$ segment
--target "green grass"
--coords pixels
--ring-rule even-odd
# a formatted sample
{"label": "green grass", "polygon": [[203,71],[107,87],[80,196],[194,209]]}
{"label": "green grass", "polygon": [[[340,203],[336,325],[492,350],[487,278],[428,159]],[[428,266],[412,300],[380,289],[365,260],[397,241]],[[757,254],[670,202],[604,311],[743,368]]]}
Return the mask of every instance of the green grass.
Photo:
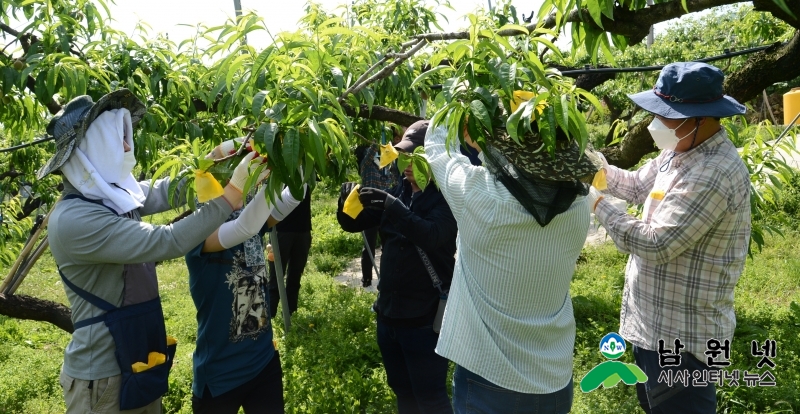
{"label": "green grass", "polygon": [[[717,387],[718,413],[768,413],[781,412],[792,413],[800,411],[800,372],[800,267],[800,256],[794,242],[800,234],[791,231],[785,238],[770,237],[763,251],[747,261],[745,271],[736,287],[735,298],[737,326],[731,346],[731,369],[755,371],[758,359],[750,355],[750,341],[777,340],[776,367],[770,371],[776,376],[777,387],[746,387],[743,382],[737,387]],[[576,320],[576,334],[574,373],[576,383],[592,368],[606,359],[598,351],[599,340],[608,332],[618,331],[620,307],[625,264],[628,257],[617,252],[612,244],[584,249],[571,289]],[[610,389],[599,389],[585,395],[576,388],[573,413],[617,413],[640,412],[634,388],[623,384]],[[621,361],[633,363],[632,352],[626,352]]]}
{"label": "green grass", "polygon": [[[314,227],[311,256],[303,280],[299,308],[292,319],[291,333],[284,335],[282,318],[274,319],[274,329],[281,353],[287,411],[291,413],[394,413],[394,397],[387,385],[376,342],[374,316],[368,311],[375,295],[337,285],[331,278],[360,253],[360,235],[341,232],[334,216],[336,189],[318,188],[313,195],[312,210]],[[737,328],[732,345],[732,369],[755,369],[756,359],[749,355],[750,340],[776,339],[778,345],[776,363],[777,388],[718,388],[719,413],[800,412],[800,305],[800,258],[795,242],[799,234],[790,228],[785,238],[769,237],[763,251],[747,262],[746,271],[736,287]],[[575,398],[573,413],[618,413],[639,412],[634,387],[622,385],[585,394],[577,388],[580,379],[593,367],[604,360],[598,349],[598,341],[608,332],[617,331],[626,257],[609,244],[584,249],[572,285],[577,331],[574,359]],[[11,319],[0,315],[0,413],[58,413],[64,410],[58,378],[64,350],[70,335],[47,323]],[[188,289],[188,274],[182,258],[160,264],[158,270],[168,332],[180,341],[164,404],[168,413],[191,413],[191,356],[196,335],[195,313]],[[22,285],[18,293],[65,303],[66,298],[50,254],[43,257]],[[153,223],[163,223],[176,215],[173,211],[153,217]],[[632,362],[632,354],[628,351],[622,361]]]}

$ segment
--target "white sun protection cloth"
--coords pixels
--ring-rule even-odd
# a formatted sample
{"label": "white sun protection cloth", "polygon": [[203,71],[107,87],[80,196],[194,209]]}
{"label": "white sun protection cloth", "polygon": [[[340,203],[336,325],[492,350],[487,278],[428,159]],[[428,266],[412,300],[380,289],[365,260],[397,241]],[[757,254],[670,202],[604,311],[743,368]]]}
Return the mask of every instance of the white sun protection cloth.
{"label": "white sun protection cloth", "polygon": [[299,200],[295,199],[291,194],[288,188],[284,188],[280,199],[276,199],[274,205],[271,215],[278,221],[284,220],[300,203],[305,196],[308,184],[303,184],[303,194]]}
{"label": "white sun protection cloth", "polygon": [[[223,247],[228,249],[241,243],[257,234],[271,214],[279,222],[301,202],[293,198],[288,188],[284,188],[281,196],[282,200],[276,199],[276,204],[285,215],[279,215],[267,201],[264,193],[266,186],[264,186],[255,196],[251,202],[245,206],[240,215],[235,220],[224,223],[220,226],[218,233],[219,244]],[[308,185],[304,185],[303,190],[304,196]]]}
{"label": "white sun protection cloth", "polygon": [[126,162],[123,141],[127,142],[133,154],[134,147],[132,126],[130,113],[126,108],[107,110],[101,114],[91,123],[84,138],[61,169],[68,181],[87,198],[98,199],[105,205],[115,210],[119,215],[141,207],[146,197],[142,189],[131,173],[133,166],[130,162]]}

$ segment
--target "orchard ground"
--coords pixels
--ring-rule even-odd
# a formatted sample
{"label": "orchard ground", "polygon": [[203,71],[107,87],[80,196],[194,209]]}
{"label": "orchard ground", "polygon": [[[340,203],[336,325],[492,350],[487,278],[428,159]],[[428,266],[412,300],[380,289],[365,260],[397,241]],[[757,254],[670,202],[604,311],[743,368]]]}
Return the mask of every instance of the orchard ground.
{"label": "orchard ground", "polygon": [[[285,333],[281,316],[272,321],[283,363],[285,400],[288,413],[395,413],[394,397],[387,385],[375,337],[374,315],[368,310],[375,297],[374,289],[347,288],[334,277],[344,274],[350,262],[358,262],[362,244],[361,234],[342,233],[335,219],[337,187],[321,185],[313,194],[312,207],[313,238],[311,255],[303,280],[298,311],[293,315],[291,332]],[[776,378],[775,388],[741,385],[718,387],[718,413],[800,412],[800,270],[800,253],[796,246],[800,200],[796,185],[788,202],[777,209],[772,216],[784,215],[789,218],[783,237],[769,236],[764,250],[748,259],[745,271],[736,288],[737,328],[731,348],[731,370],[765,371],[756,368],[759,358],[751,356],[751,341],[777,340],[774,374]],[[579,258],[571,289],[577,331],[574,358],[575,399],[572,411],[576,413],[639,413],[634,387],[624,385],[582,393],[577,387],[581,378],[592,368],[604,360],[597,347],[605,333],[617,331],[626,257],[601,235],[595,232]],[[0,317],[0,413],[58,413],[64,411],[58,375],[69,335],[50,324]],[[159,265],[158,272],[168,332],[180,341],[164,404],[166,413],[191,413],[192,356],[197,325],[188,286],[188,274],[182,257]],[[52,257],[45,254],[17,293],[67,303]],[[152,218],[152,223],[165,223],[177,214],[171,211]],[[360,287],[360,271],[351,268],[350,278]],[[633,363],[633,355],[628,351],[621,360]]]}

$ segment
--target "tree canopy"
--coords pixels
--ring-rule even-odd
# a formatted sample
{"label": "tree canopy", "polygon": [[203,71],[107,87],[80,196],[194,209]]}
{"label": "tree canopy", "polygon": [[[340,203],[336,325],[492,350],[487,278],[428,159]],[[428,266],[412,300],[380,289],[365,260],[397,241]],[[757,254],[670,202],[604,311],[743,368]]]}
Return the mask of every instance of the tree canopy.
{"label": "tree canopy", "polygon": [[[135,149],[142,179],[166,175],[185,176],[194,168],[207,168],[202,156],[220,141],[244,135],[254,136],[258,151],[267,155],[272,173],[267,183],[273,189],[287,183],[295,192],[317,175],[329,181],[343,180],[353,159],[352,148],[377,139],[387,122],[406,126],[421,118],[422,110],[436,122],[450,126],[450,139],[458,139],[463,126],[481,140],[491,139],[498,127],[522,143],[527,133],[538,132],[551,149],[557,128],[584,146],[590,143],[587,112],[621,115],[625,91],[650,87],[654,74],[637,81],[623,76],[593,74],[570,77],[561,72],[586,65],[661,65],[675,60],[677,50],[686,61],[721,47],[732,49],[774,41],[770,49],[732,60],[726,68],[726,92],[743,103],[759,97],[765,89],[795,85],[800,74],[800,3],[781,0],[754,0],[752,9],[730,8],[741,0],[657,0],[648,8],[645,0],[548,0],[526,20],[522,20],[510,1],[500,1],[493,10],[469,16],[469,26],[463,32],[441,33],[437,8],[447,6],[446,1],[403,0],[394,1],[360,0],[353,2],[349,19],[310,2],[295,31],[272,34],[273,43],[259,50],[246,43],[246,35],[255,31],[269,31],[259,16],[250,14],[214,27],[199,26],[190,39],[170,40],[140,24],[132,35],[114,29],[107,0],[14,0],[0,2],[0,32],[1,138],[4,148],[29,143],[41,136],[50,117],[72,98],[86,93],[95,99],[117,88],[130,88],[149,108],[135,135]],[[52,142],[0,153],[0,189],[2,205],[2,263],[12,263],[37,210],[53,204],[58,195],[59,177],[35,180],[35,172],[52,150]],[[655,149],[645,127],[650,120],[635,118],[621,138],[602,150],[612,164],[630,168]],[[679,23],[668,29],[659,46],[646,51],[640,44],[653,24],[709,10],[700,24]],[[510,111],[516,90],[531,91],[533,98]],[[566,35],[572,40],[572,50],[561,51],[554,41]],[[231,171],[227,164],[217,164],[212,171],[221,178]],[[21,29],[10,27],[11,21],[22,22]]]}

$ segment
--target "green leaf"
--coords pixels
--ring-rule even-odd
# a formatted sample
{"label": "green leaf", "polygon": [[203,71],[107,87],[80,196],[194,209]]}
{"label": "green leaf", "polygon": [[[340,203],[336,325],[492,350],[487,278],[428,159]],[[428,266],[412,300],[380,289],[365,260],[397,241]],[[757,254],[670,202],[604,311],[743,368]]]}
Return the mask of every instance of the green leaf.
{"label": "green leaf", "polygon": [[241,115],[232,119],[226,123],[226,126],[234,126],[246,117],[245,115]]}
{"label": "green leaf", "polygon": [[11,91],[12,87],[17,81],[17,71],[9,66],[3,68],[3,86],[2,90],[4,95],[8,95]]}
{"label": "green leaf", "polygon": [[585,40],[584,44],[587,52],[590,56],[592,62],[596,64],[597,62],[597,55],[598,43],[600,40],[600,36],[606,36],[604,31],[597,30],[590,26],[584,26],[585,36]]}
{"label": "green leaf", "polygon": [[412,172],[415,180],[418,187],[424,191],[430,179],[430,177],[426,175],[427,165],[427,160],[424,158],[415,154],[412,158],[412,166],[413,164]]}
{"label": "green leaf", "polygon": [[341,69],[337,67],[333,67],[330,69],[332,76],[333,76],[339,90],[343,89],[344,83],[343,77],[343,73]]}
{"label": "green leaf", "polygon": [[524,26],[516,24],[506,24],[498,29],[498,31],[509,30],[517,30],[522,32],[526,35],[530,34],[529,33],[529,30]]}
{"label": "green leaf", "polygon": [[176,165],[180,165],[182,160],[175,158],[169,159],[163,162],[159,167],[153,174],[152,179],[153,184],[156,179],[160,178],[167,170]]}
{"label": "green leaf", "polygon": [[[475,117],[471,117],[467,122],[467,131],[472,141],[477,142],[481,148],[485,148],[485,144],[486,140],[484,135],[483,130],[480,126],[479,121],[477,121]],[[465,142],[463,145],[467,145]]]}
{"label": "green leaf", "polygon": [[549,105],[544,108],[542,115],[538,118],[537,123],[539,128],[540,136],[551,156],[555,156],[556,133],[557,123],[555,118],[555,114],[553,106]]}
{"label": "green leaf", "polygon": [[554,108],[555,113],[557,122],[559,127],[564,131],[569,131],[569,105],[566,94],[561,94],[560,96],[556,95],[552,95],[550,98],[550,103]]}
{"label": "green leaf", "polygon": [[48,95],[47,86],[46,84],[47,72],[46,70],[42,70],[37,74],[35,84],[35,93],[38,100],[42,103],[46,103],[50,101],[52,95]]}
{"label": "green leaf", "polygon": [[489,133],[491,136],[493,133],[493,128],[491,118],[487,109],[484,104],[481,100],[474,100],[470,103],[470,107],[472,115],[478,119],[484,127]]}
{"label": "green leaf", "polygon": [[329,27],[323,30],[320,34],[320,36],[328,36],[336,34],[341,35],[352,36],[356,36],[356,32],[348,28],[339,26],[340,27]]}
{"label": "green leaf", "polygon": [[214,166],[214,161],[210,159],[201,158],[199,159],[198,160],[198,169],[202,171],[206,171],[213,166]]}
{"label": "green leaf", "polygon": [[403,172],[408,166],[411,162],[411,156],[408,154],[401,152],[398,157],[397,159],[397,163],[398,169],[402,175]]}
{"label": "green leaf", "polygon": [[238,70],[243,64],[246,59],[250,59],[252,57],[246,54],[242,54],[235,59],[227,69],[227,75],[226,73],[225,83],[230,86],[233,82],[233,78],[236,74]]}
{"label": "green leaf", "polygon": [[194,140],[194,139],[203,137],[202,136],[202,130],[198,125],[193,122],[187,122],[188,126],[187,129],[189,134],[189,138]]}
{"label": "green leaf", "polygon": [[526,101],[521,104],[508,118],[506,124],[506,130],[511,138],[518,144],[520,144],[520,139],[518,131],[519,122],[524,111],[526,106],[531,105],[531,101]]}
{"label": "green leaf", "polygon": [[46,88],[49,96],[53,96],[55,92],[55,88],[58,75],[58,66],[47,70]]}
{"label": "green leaf", "polygon": [[256,93],[253,98],[252,107],[252,113],[257,121],[260,117],[261,113],[261,109],[265,101],[268,91],[263,90]]}
{"label": "green leaf", "polygon": [[278,125],[274,123],[262,123],[255,132],[254,137],[255,141],[261,143],[266,151],[269,159],[274,158],[277,154],[275,153],[274,146],[275,137],[278,131]]}
{"label": "green leaf", "polygon": [[499,76],[499,80],[502,87],[508,96],[512,96],[513,92],[513,88],[516,80],[516,63],[510,65],[506,63],[502,63],[500,66]]}
{"label": "green leaf", "polygon": [[443,66],[438,66],[428,71],[422,73],[414,79],[408,89],[413,89],[416,85],[420,83],[427,78],[435,74],[443,71],[449,69],[453,69],[449,66],[441,65]]}
{"label": "green leaf", "polygon": [[[603,15],[607,17],[612,20],[614,19],[613,14],[615,3],[616,0],[603,0],[604,6],[605,6],[602,10]],[[687,12],[688,14],[688,9]]]}
{"label": "green leaf", "polygon": [[603,8],[601,8],[600,2],[605,0],[588,0],[584,2],[584,3],[588,9],[591,17],[596,24],[601,28],[603,28],[602,22],[602,18]]}
{"label": "green leaf", "polygon": [[483,102],[487,107],[487,108],[491,108],[495,102],[494,103],[494,98],[489,90],[481,86],[475,88],[473,92],[480,96],[480,97]]}
{"label": "green leaf", "polygon": [[375,100],[375,94],[372,89],[367,87],[361,90],[361,94],[364,98],[367,104],[368,110],[370,113]]}
{"label": "green leaf", "polygon": [[277,122],[282,121],[284,117],[283,112],[287,106],[284,102],[278,102],[272,106],[272,108],[265,110],[265,116]]}
{"label": "green leaf", "polygon": [[591,103],[599,113],[603,113],[605,110],[603,106],[600,102],[592,93],[580,88],[576,88],[575,92]]}
{"label": "green leaf", "polygon": [[298,165],[300,149],[300,140],[298,136],[298,131],[295,129],[290,129],[286,131],[283,142],[283,155],[286,167],[290,173],[296,169]]}

